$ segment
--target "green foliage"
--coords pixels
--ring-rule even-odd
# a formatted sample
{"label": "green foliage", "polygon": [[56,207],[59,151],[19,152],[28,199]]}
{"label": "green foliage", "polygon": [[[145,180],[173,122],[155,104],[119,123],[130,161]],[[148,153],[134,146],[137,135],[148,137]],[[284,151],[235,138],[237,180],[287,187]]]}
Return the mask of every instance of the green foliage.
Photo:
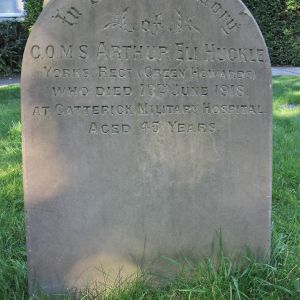
{"label": "green foliage", "polygon": [[31,27],[35,22],[39,15],[42,10],[43,0],[26,0],[25,4],[26,16],[24,22],[8,21],[0,22],[0,76],[7,76],[13,73],[19,73],[21,70],[21,66],[22,58],[27,38]]}
{"label": "green foliage", "polygon": [[287,0],[287,9],[291,11],[298,11],[298,15],[299,14],[300,6],[300,1],[298,0]]}
{"label": "green foliage", "polygon": [[27,37],[27,32],[19,22],[9,21],[4,22],[0,22],[0,75],[10,75],[8,74],[19,72],[21,68],[22,57]]}
{"label": "green foliage", "polygon": [[[87,300],[162,300],[173,299],[184,300],[188,299],[203,300],[233,300],[240,299],[271,300],[278,299],[293,300],[300,299],[300,201],[300,96],[299,92],[300,86],[299,77],[277,77],[273,79],[274,87],[274,161],[273,184],[273,225],[272,252],[270,260],[265,263],[258,263],[251,256],[245,257],[242,263],[242,267],[234,266],[228,258],[222,256],[217,265],[210,260],[193,264],[187,258],[182,266],[182,271],[175,281],[167,286],[154,288],[148,276],[141,277],[131,284],[127,283],[114,289],[109,289],[104,286],[96,290],[88,290],[76,299]],[[41,294],[31,299],[27,293],[27,282],[22,182],[21,143],[21,132],[19,100],[19,88],[13,87],[0,88],[0,300],[46,300],[61,299],[70,300],[75,298],[68,296],[55,298]],[[179,264],[169,259],[169,263]]]}
{"label": "green foliage", "polygon": [[30,29],[36,21],[39,15],[42,10],[43,6],[43,0],[26,0],[25,3],[26,19],[25,17],[24,25],[27,30],[31,30]]}
{"label": "green foliage", "polygon": [[300,0],[244,0],[244,2],[253,14],[257,21],[264,35],[270,53],[272,64],[277,65],[300,65]]}

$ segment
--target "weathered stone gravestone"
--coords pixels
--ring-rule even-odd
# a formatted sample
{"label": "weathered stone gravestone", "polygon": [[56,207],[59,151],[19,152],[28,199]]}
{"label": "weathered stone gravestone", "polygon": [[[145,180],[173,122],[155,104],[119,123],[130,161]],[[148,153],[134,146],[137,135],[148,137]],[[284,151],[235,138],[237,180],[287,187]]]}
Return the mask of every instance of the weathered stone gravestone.
{"label": "weathered stone gravestone", "polygon": [[259,258],[268,254],[270,245],[271,178],[271,130],[272,118],[270,62],[263,38],[253,18],[243,4],[237,0],[63,0],[56,0],[49,3],[31,33],[25,52],[22,79],[22,100],[24,169],[29,279],[32,291],[36,286],[52,293],[103,282],[106,272],[111,280],[132,275],[140,269],[168,277],[174,271],[163,257],[177,259],[183,256],[199,259],[210,255],[213,242],[221,235],[225,253],[235,258],[249,249]]}
{"label": "weathered stone gravestone", "polygon": [[49,2],[49,0],[44,0],[43,3],[43,7],[45,7]]}

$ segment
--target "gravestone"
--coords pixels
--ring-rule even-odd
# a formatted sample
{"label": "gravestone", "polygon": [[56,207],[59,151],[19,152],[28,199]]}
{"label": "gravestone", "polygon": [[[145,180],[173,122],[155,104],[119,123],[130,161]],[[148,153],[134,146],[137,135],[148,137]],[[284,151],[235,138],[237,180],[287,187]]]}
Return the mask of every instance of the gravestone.
{"label": "gravestone", "polygon": [[270,238],[272,134],[271,71],[267,48],[257,25],[246,7],[239,0],[63,0],[54,0],[48,4],[31,32],[24,55],[22,79],[22,101],[24,180],[29,278],[31,292],[38,288],[53,293],[129,278],[141,270],[163,278],[171,278],[177,272],[170,259],[179,261],[183,257],[196,260],[216,254],[218,240],[222,240],[221,250],[235,259],[250,249],[260,260],[269,254]]}

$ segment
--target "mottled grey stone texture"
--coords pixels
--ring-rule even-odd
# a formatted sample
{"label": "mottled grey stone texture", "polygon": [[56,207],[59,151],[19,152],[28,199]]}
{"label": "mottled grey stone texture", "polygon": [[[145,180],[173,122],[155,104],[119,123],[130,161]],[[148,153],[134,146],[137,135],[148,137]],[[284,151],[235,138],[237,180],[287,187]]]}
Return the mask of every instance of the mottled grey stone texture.
{"label": "mottled grey stone texture", "polygon": [[141,269],[169,279],[176,270],[164,257],[198,259],[212,255],[211,249],[214,242],[214,255],[218,253],[218,242],[221,234],[224,253],[236,258],[249,248],[260,260],[269,253],[270,239],[272,135],[271,70],[266,45],[253,17],[239,0],[216,1],[212,0],[58,0],[49,3],[32,31],[25,51],[22,78],[23,153],[29,278],[31,291],[38,287],[53,293],[103,282],[105,271],[109,276],[108,283],[134,274]]}

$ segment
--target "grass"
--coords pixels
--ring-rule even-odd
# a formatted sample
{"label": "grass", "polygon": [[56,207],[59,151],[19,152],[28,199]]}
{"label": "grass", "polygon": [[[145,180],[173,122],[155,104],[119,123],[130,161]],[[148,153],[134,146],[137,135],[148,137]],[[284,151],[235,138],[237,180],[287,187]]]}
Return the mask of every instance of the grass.
{"label": "grass", "polygon": [[[142,276],[132,283],[117,287],[113,290],[86,291],[79,299],[112,299],[198,299],[203,300],[226,299],[288,299],[295,300],[300,299],[300,77],[276,77],[274,81],[274,155],[273,190],[273,222],[272,253],[270,261],[266,264],[258,263],[250,257],[245,257],[246,267],[242,268],[233,268],[231,262],[225,257],[220,258],[219,267],[215,268],[210,259],[196,265],[187,264],[175,281],[167,287],[161,288],[153,288],[147,276]],[[19,88],[14,86],[4,88],[0,88],[0,239],[0,300],[26,300],[30,299],[27,293],[27,281],[25,239],[22,192],[21,135]],[[39,295],[34,299],[54,299],[46,295]],[[66,295],[63,299],[72,299]]]}

